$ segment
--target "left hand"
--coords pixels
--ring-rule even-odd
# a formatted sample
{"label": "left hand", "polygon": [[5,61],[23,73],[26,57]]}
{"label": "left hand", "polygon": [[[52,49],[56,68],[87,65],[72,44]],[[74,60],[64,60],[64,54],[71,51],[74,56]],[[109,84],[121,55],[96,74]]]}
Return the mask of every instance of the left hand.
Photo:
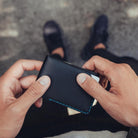
{"label": "left hand", "polygon": [[[42,61],[28,60],[19,60],[13,65],[12,65],[4,75],[0,77],[0,137],[5,138],[11,138],[16,136],[20,130],[23,124],[25,116],[28,110],[33,103],[35,103],[36,107],[41,107],[42,105],[42,100],[41,96],[45,93],[48,88],[50,84],[50,79],[48,76],[44,76],[40,78],[36,81],[36,76],[34,75],[23,77],[22,76],[25,70],[26,71],[30,71],[35,70],[39,71],[42,65]],[[23,94],[23,90],[27,90],[24,92]]]}

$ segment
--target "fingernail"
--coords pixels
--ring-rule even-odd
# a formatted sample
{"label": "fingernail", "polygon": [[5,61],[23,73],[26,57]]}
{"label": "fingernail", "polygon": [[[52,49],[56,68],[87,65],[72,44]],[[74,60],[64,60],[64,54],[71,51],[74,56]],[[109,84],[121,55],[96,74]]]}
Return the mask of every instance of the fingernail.
{"label": "fingernail", "polygon": [[41,85],[45,85],[44,86],[49,84],[50,82],[50,78],[47,76],[43,76],[38,79],[38,80]]}
{"label": "fingernail", "polygon": [[41,108],[42,105],[42,101],[43,103],[42,99],[42,97],[39,101],[39,105]]}
{"label": "fingernail", "polygon": [[79,84],[80,84],[84,83],[86,79],[86,75],[83,73],[82,73],[78,75],[77,80]]}

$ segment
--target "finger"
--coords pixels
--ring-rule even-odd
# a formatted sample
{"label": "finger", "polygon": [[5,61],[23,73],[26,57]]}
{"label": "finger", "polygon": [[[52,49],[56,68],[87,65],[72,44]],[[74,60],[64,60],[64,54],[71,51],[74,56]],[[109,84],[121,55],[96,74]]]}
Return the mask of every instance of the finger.
{"label": "finger", "polygon": [[30,86],[30,87],[22,96],[18,98],[16,103],[19,107],[20,109],[24,110],[28,110],[32,104],[34,104],[41,96],[42,98],[42,95],[46,92],[50,85],[51,81],[49,77],[48,76],[44,76],[40,78]]}
{"label": "finger", "polygon": [[[36,81],[37,76],[35,75],[29,75],[31,76],[27,76],[20,79],[20,83],[22,88],[24,89],[28,89],[32,84],[33,83]],[[38,99],[35,103],[35,106],[39,108],[42,106],[42,98]]]}
{"label": "finger", "polygon": [[102,75],[107,77],[110,82],[111,78],[111,77],[116,76],[114,75],[115,71],[115,68],[117,64],[112,62],[108,60],[98,56],[95,56],[93,57],[84,64],[83,67],[84,68],[95,71],[96,72]]}
{"label": "finger", "polygon": [[107,100],[108,99],[112,98],[111,92],[110,94],[108,91],[107,91],[98,83],[91,77],[88,75],[84,73],[82,73],[77,76],[77,81],[80,86],[81,87],[90,95],[93,97],[99,102],[103,104],[106,104]]}
{"label": "finger", "polygon": [[20,79],[20,84],[23,89],[28,89],[31,85],[31,84],[35,82],[37,77],[36,75],[29,75],[31,76],[27,76]]}
{"label": "finger", "polygon": [[30,71],[35,70],[39,71],[42,65],[42,62],[41,61],[31,60],[20,60],[18,61],[10,67],[6,73],[8,76],[14,77],[18,79],[23,75],[24,71]]}
{"label": "finger", "polygon": [[41,107],[43,103],[43,99],[41,98],[40,98],[35,102],[35,106],[38,108],[40,108]]}
{"label": "finger", "polygon": [[106,89],[108,85],[108,79],[105,77],[100,75],[99,78],[100,76],[100,81],[99,82],[102,87]]}

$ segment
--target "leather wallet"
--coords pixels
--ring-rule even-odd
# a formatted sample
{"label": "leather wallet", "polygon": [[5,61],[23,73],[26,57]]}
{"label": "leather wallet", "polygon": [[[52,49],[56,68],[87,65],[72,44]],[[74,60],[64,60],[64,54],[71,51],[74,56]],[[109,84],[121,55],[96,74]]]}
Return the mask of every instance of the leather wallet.
{"label": "leather wallet", "polygon": [[96,100],[89,95],[77,84],[76,79],[77,75],[80,73],[86,73],[92,77],[98,82],[99,82],[99,79],[98,74],[95,73],[89,70],[83,69],[79,67],[77,67],[61,60],[53,57],[51,56],[47,56],[45,59],[41,69],[39,73],[38,78],[44,75],[48,75],[51,79],[51,85],[47,91],[43,96],[44,100],[48,100],[59,104],[73,109],[85,114],[88,114],[90,111]]}

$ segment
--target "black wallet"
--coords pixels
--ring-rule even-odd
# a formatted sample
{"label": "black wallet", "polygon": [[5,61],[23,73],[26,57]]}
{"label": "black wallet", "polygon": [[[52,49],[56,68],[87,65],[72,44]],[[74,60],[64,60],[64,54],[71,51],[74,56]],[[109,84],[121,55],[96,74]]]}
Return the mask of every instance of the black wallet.
{"label": "black wallet", "polygon": [[73,109],[85,114],[88,114],[90,111],[96,100],[89,95],[77,84],[76,79],[77,75],[80,73],[86,73],[92,77],[98,82],[99,82],[99,79],[98,74],[95,73],[89,70],[83,69],[70,64],[59,59],[55,58],[51,56],[47,56],[45,59],[41,69],[39,73],[38,78],[44,75],[48,75],[51,79],[51,85],[47,92],[43,95],[44,100],[48,100],[59,104]]}

